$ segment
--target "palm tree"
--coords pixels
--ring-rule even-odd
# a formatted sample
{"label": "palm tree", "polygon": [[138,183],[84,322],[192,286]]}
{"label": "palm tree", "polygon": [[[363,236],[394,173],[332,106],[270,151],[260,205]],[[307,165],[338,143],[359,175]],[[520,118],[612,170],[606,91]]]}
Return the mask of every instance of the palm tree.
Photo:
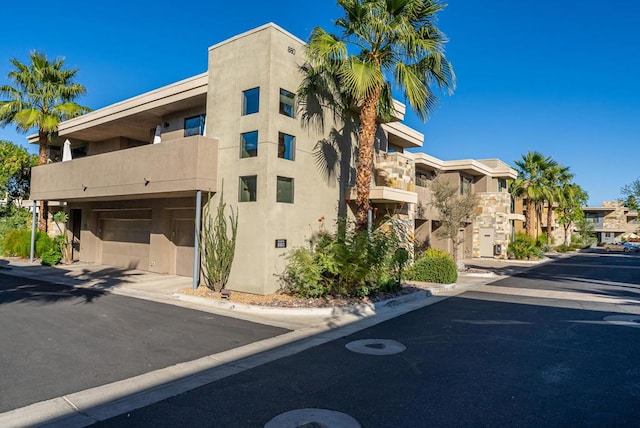
{"label": "palm tree", "polygon": [[[401,90],[411,107],[423,121],[435,107],[437,98],[431,89],[434,85],[451,93],[455,84],[455,76],[451,65],[444,55],[444,46],[446,38],[435,25],[436,13],[446,7],[437,0],[337,0],[344,11],[344,17],[334,23],[341,31],[341,35],[333,35],[318,27],[313,30],[306,49],[308,65],[311,69],[321,70],[334,78],[326,79],[349,103],[349,107],[358,112],[359,120],[356,184],[357,195],[356,210],[356,227],[363,231],[367,226],[367,215],[370,208],[369,195],[373,164],[374,142],[378,119],[388,120],[392,112],[391,81]],[[297,94],[302,95],[309,93],[303,82]],[[352,48],[356,52],[349,55],[348,48]]]}
{"label": "palm tree", "polygon": [[534,220],[538,206],[545,196],[545,172],[554,162],[550,157],[546,157],[539,152],[535,151],[530,151],[522,156],[522,159],[514,162],[517,168],[518,174],[516,180],[512,183],[511,190],[514,196],[524,198],[525,205],[526,231],[527,235],[533,237],[535,233],[535,224]]}
{"label": "palm tree", "polygon": [[[58,58],[52,61],[48,60],[45,54],[33,50],[30,54],[30,64],[24,64],[15,58],[10,61],[14,67],[7,76],[12,85],[0,85],[0,95],[6,100],[0,100],[0,126],[4,127],[9,124],[14,124],[18,131],[26,133],[35,128],[38,130],[39,158],[39,165],[47,164],[47,145],[51,138],[57,131],[59,123],[70,118],[75,117],[91,110],[74,102],[76,98],[84,94],[86,90],[85,86],[72,82],[78,69],[63,69],[64,58]],[[40,201],[39,226],[40,230],[46,231],[47,225],[47,201]]]}
{"label": "palm tree", "polygon": [[575,175],[570,172],[570,168],[562,165],[552,160],[551,162],[543,172],[544,186],[543,193],[547,206],[547,217],[546,221],[547,241],[547,246],[551,245],[553,221],[553,207],[555,203],[558,203],[563,196],[563,190],[568,190],[564,187],[569,184]]}

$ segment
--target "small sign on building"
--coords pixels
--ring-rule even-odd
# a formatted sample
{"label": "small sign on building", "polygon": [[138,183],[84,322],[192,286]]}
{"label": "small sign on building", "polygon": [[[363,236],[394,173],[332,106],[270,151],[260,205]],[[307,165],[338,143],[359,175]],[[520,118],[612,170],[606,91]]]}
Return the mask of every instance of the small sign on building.
{"label": "small sign on building", "polygon": [[275,242],[275,248],[286,248],[287,246],[287,240],[285,239],[276,239]]}

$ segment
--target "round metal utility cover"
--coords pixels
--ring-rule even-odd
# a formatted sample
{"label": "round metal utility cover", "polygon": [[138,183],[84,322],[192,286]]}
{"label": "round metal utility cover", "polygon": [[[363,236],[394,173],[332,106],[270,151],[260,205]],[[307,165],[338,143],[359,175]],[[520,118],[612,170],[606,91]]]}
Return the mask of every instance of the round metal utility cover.
{"label": "round metal utility cover", "polygon": [[610,323],[617,325],[638,328],[640,328],[640,315],[612,315],[604,318],[604,320]]}
{"label": "round metal utility cover", "polygon": [[384,339],[364,339],[350,342],[345,345],[347,349],[354,352],[363,354],[374,355],[392,355],[400,353],[406,350],[406,346],[401,343],[394,340]]}
{"label": "round metal utility cover", "polygon": [[333,428],[337,427],[344,428],[361,428],[361,425],[352,417],[344,413],[323,409],[307,408],[305,409],[299,409],[280,414],[265,424],[264,428]]}

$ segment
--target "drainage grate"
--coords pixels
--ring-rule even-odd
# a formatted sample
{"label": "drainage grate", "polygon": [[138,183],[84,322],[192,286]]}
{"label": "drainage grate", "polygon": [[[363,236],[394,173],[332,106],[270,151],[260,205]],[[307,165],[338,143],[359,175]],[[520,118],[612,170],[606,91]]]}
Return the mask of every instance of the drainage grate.
{"label": "drainage grate", "polygon": [[394,340],[384,339],[364,339],[350,342],[345,345],[346,348],[353,352],[371,355],[392,355],[400,353],[406,350],[406,346],[401,343]]}
{"label": "drainage grate", "polygon": [[323,409],[307,408],[303,409],[294,410],[278,415],[265,424],[264,428],[331,428],[335,427],[346,428],[361,428],[361,425],[352,417],[344,413]]}
{"label": "drainage grate", "polygon": [[604,320],[610,323],[617,325],[638,328],[640,328],[640,315],[613,315],[605,317],[604,316]]}

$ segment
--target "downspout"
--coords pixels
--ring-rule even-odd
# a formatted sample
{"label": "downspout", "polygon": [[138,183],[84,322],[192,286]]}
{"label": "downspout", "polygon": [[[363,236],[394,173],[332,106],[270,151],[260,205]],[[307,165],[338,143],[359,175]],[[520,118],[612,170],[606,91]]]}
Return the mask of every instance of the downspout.
{"label": "downspout", "polygon": [[193,279],[193,290],[196,290],[198,288],[200,277],[200,247],[199,245],[201,229],[201,221],[202,199],[202,191],[198,190],[196,193],[196,207],[195,228],[194,251]]}
{"label": "downspout", "polygon": [[35,249],[35,240],[36,228],[36,224],[37,212],[36,214],[37,206],[37,201],[33,200],[32,222],[31,238],[30,245],[30,263],[34,263]]}

